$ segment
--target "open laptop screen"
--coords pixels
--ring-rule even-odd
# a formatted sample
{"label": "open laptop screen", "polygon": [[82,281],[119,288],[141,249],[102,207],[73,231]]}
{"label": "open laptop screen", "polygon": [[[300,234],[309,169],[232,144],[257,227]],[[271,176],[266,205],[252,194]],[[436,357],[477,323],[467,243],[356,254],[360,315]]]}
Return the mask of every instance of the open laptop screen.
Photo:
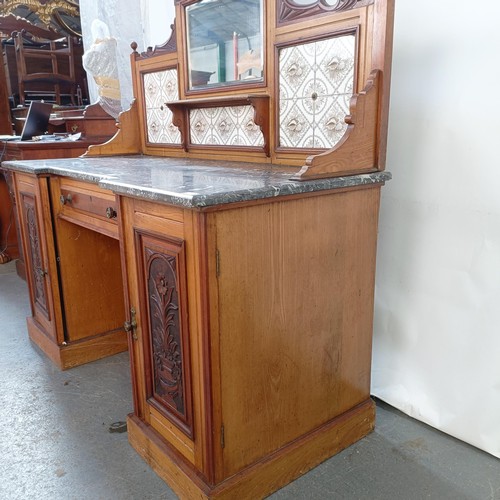
{"label": "open laptop screen", "polygon": [[31,140],[35,136],[39,136],[45,134],[48,129],[48,125],[53,104],[36,101],[32,101],[30,105],[26,119],[21,136],[21,141]]}

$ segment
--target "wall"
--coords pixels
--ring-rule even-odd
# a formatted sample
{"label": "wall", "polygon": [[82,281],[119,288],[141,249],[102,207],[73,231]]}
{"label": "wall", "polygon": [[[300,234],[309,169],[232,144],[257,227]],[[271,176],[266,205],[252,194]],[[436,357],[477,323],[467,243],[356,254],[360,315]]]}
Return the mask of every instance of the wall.
{"label": "wall", "polygon": [[393,172],[393,180],[383,189],[378,257],[372,385],[372,393],[416,418],[500,457],[500,205],[498,191],[500,176],[498,156],[500,101],[494,93],[500,74],[498,61],[500,4],[492,0],[481,3],[481,8],[470,2],[422,0],[419,4],[397,1],[387,170]]}

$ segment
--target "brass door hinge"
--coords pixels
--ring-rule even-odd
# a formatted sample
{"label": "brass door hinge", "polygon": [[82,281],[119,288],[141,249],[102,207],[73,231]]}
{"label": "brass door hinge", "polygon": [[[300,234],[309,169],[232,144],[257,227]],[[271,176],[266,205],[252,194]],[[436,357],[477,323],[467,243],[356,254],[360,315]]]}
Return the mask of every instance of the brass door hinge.
{"label": "brass door hinge", "polygon": [[132,332],[132,338],[135,340],[139,339],[138,338],[136,332],[137,325],[136,316],[136,312],[134,307],[133,306],[130,310],[130,321],[125,321],[124,325],[124,329],[127,333]]}

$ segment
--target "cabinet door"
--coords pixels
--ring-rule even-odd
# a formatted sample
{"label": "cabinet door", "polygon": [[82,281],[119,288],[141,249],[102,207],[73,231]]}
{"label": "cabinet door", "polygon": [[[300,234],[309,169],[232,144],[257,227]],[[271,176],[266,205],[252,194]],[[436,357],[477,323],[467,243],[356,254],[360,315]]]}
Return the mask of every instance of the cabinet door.
{"label": "cabinet door", "polygon": [[134,319],[137,325],[131,333],[130,351],[132,362],[132,374],[135,391],[135,414],[147,425],[192,462],[196,462],[195,453],[195,426],[193,406],[192,375],[190,328],[188,313],[187,266],[187,243],[185,237],[182,210],[126,199],[122,203],[123,234],[129,306],[133,310],[130,320]]}
{"label": "cabinet door", "polygon": [[62,328],[58,326],[61,321],[61,316],[56,262],[49,202],[47,179],[18,174],[16,174],[16,183],[20,229],[23,235],[24,249],[32,312],[32,316],[37,328],[41,329],[51,340],[57,343],[61,343],[65,340],[58,337],[58,331],[62,333]]}

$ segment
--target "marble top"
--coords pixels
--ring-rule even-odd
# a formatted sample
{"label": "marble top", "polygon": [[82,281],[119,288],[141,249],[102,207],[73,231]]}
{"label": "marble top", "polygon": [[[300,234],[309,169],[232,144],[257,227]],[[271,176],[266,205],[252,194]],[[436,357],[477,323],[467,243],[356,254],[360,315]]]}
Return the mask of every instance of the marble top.
{"label": "marble top", "polygon": [[383,183],[391,178],[390,172],[381,172],[305,181],[291,181],[290,177],[298,171],[300,167],[285,167],[267,164],[259,164],[183,158],[158,157],[137,155],[133,156],[100,157],[15,161],[2,162],[2,168],[36,175],[53,174],[95,183],[101,187],[117,193],[171,204],[188,208],[200,208],[223,204],[276,197],[281,196],[379,183]]}

